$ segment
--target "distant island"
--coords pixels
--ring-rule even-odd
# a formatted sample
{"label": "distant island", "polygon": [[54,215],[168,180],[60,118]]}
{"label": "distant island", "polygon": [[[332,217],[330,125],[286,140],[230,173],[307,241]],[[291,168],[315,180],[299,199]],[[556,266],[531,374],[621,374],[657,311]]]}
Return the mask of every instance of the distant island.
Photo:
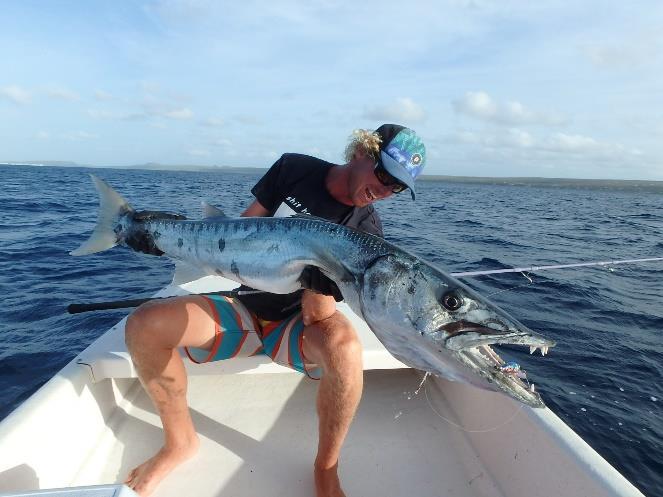
{"label": "distant island", "polygon": [[[480,184],[488,185],[563,188],[580,188],[634,190],[658,193],[663,193],[663,181],[645,180],[586,179],[570,178],[516,177],[483,177],[439,175],[422,175],[418,181],[439,181],[449,183]],[[269,168],[259,167],[207,166],[190,164],[169,165],[151,162],[143,164],[127,166],[114,166],[109,169],[131,169],[146,170],[206,172],[232,174],[250,174],[258,176],[264,174]],[[25,162],[0,162],[0,166],[66,167],[93,168],[106,168],[102,166],[89,165],[66,161],[27,161]]]}
{"label": "distant island", "polygon": [[617,189],[651,191],[663,193],[663,181],[645,180],[630,180],[596,179],[562,178],[528,177],[478,177],[456,176],[434,175],[422,175],[420,179],[424,181],[442,181],[450,183],[464,183],[498,185],[511,186],[535,186],[542,187],[577,188]]}

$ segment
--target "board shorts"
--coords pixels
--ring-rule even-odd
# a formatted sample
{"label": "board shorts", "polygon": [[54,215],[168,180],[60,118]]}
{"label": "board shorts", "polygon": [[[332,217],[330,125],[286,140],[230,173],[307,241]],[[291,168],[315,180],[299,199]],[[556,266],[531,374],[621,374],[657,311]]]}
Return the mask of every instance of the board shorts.
{"label": "board shorts", "polygon": [[322,370],[318,365],[307,362],[303,352],[303,337],[304,325],[301,312],[296,313],[281,321],[267,321],[259,319],[246,308],[239,300],[219,295],[206,295],[201,297],[206,299],[213,313],[215,324],[215,340],[210,350],[191,347],[184,347],[185,352],[191,361],[198,364],[229,359],[236,357],[248,357],[265,354],[275,362],[305,374],[312,379],[320,379]]}

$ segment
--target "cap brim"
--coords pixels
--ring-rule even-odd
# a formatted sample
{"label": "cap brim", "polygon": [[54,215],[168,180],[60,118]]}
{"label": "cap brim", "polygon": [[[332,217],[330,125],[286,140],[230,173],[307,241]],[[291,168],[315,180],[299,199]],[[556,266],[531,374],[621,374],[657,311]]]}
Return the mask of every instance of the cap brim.
{"label": "cap brim", "polygon": [[414,180],[401,164],[383,151],[380,154],[380,160],[386,171],[397,180],[405,185],[410,189],[413,201],[415,198]]}

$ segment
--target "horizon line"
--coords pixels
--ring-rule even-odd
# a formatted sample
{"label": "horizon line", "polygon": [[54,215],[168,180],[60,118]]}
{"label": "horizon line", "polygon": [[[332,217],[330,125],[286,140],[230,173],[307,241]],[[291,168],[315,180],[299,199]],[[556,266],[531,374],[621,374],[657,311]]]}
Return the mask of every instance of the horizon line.
{"label": "horizon line", "polygon": [[[146,170],[195,171],[200,172],[204,171],[227,170],[238,172],[268,171],[269,167],[259,166],[235,166],[213,165],[183,164],[166,164],[155,162],[121,166],[106,166],[83,164],[70,161],[8,161],[0,162],[0,166],[56,167],[75,168],[73,167],[99,169],[139,169]],[[663,187],[663,180],[643,179],[588,178],[568,177],[522,176],[472,176],[437,174],[423,174],[418,177],[419,180],[447,180],[452,181],[475,180],[484,180],[517,181],[528,180],[557,181],[604,182],[633,182],[660,183]]]}

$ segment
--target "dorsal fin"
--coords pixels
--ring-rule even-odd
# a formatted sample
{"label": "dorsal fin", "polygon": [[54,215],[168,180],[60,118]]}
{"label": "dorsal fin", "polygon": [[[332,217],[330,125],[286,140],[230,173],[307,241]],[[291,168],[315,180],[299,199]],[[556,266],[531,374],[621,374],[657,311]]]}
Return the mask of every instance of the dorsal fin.
{"label": "dorsal fin", "polygon": [[201,204],[203,211],[203,218],[227,217],[224,212],[220,209],[212,205],[205,201],[202,201]]}

